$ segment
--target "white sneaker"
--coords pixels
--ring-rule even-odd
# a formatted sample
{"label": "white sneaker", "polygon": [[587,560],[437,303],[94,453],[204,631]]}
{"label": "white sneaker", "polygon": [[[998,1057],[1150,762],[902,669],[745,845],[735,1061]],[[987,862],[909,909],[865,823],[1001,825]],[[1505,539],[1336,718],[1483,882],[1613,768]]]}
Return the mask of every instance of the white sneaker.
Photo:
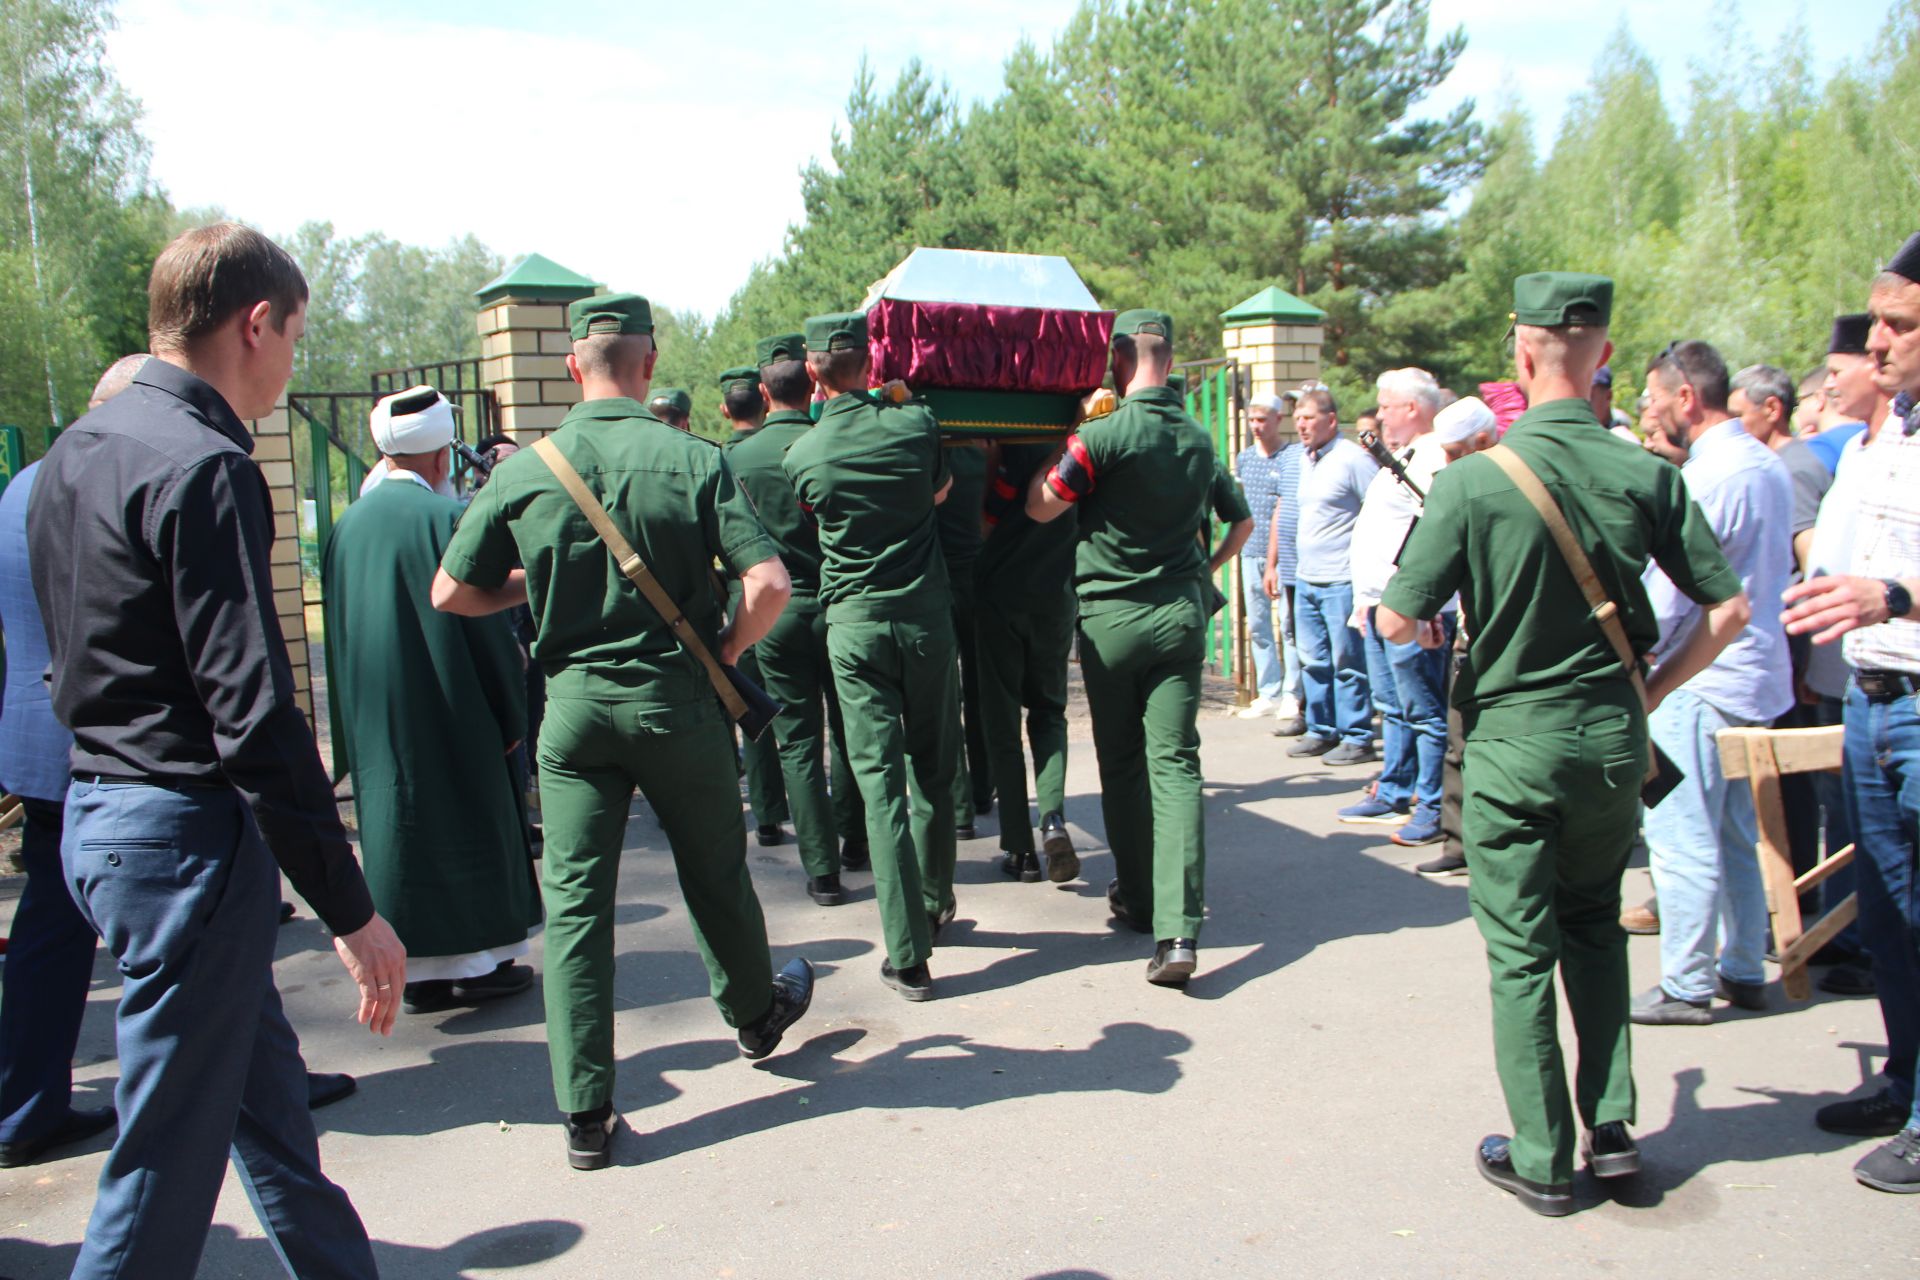
{"label": "white sneaker", "polygon": [[1237,712],[1238,718],[1258,718],[1268,715],[1274,710],[1275,704],[1270,700],[1264,697],[1257,697],[1251,704]]}
{"label": "white sneaker", "polygon": [[1288,719],[1301,714],[1301,707],[1298,699],[1293,694],[1287,694],[1280,701],[1274,714],[1278,719]]}

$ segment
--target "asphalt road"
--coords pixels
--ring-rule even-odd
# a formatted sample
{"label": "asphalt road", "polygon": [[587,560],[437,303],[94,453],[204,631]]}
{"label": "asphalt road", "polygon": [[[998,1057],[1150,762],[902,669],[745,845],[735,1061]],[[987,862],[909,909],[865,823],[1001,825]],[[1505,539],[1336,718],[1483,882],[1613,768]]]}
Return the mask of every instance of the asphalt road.
{"label": "asphalt road", "polygon": [[[994,870],[998,811],[961,853],[959,919],[933,960],[938,999],[910,1005],[882,986],[869,878],[851,875],[854,902],[827,910],[809,903],[792,845],[749,851],[779,961],[806,954],[822,975],[811,1013],[772,1060],[746,1064],[709,1001],[659,830],[636,803],[617,910],[619,1107],[629,1122],[609,1171],[569,1171],[550,1091],[537,992],[476,1010],[404,1019],[389,1041],[352,1025],[349,989],[320,927],[306,914],[284,930],[277,977],[313,1068],[357,1073],[359,1095],[318,1114],[327,1169],[354,1197],[387,1277],[1049,1277],[1486,1275],[1898,1276],[1920,1275],[1920,1200],[1860,1188],[1849,1167],[1868,1145],[1822,1133],[1810,1121],[1816,1106],[1859,1089],[1885,1048],[1874,1003],[1827,998],[1767,1015],[1727,1014],[1711,1028],[1649,1028],[1635,1038],[1646,1173],[1615,1198],[1581,1175],[1582,1211],[1567,1220],[1536,1219],[1473,1172],[1474,1143],[1506,1122],[1491,1063],[1484,961],[1461,881],[1427,882],[1408,870],[1425,856],[1333,819],[1363,774],[1286,760],[1264,725],[1212,716],[1203,722],[1209,821],[1209,919],[1200,974],[1184,994],[1142,982],[1151,941],[1108,925],[1102,896],[1109,872],[1090,743],[1074,741],[1068,814],[1087,856],[1084,881],[1061,887],[1004,882]],[[83,1231],[105,1142],[51,1163],[0,1173],[0,1277],[64,1277]],[[229,1176],[201,1270],[209,1278],[280,1275],[236,1179]],[[82,1104],[110,1096],[115,970],[100,963],[79,1054]],[[1656,978],[1656,940],[1632,940],[1637,987]],[[1645,872],[1631,872],[1627,898],[1645,893]]]}

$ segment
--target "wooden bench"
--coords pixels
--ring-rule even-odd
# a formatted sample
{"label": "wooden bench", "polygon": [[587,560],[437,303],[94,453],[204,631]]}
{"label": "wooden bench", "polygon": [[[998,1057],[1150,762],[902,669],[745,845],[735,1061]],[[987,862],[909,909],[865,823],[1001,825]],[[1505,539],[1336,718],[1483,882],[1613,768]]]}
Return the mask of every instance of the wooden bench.
{"label": "wooden bench", "polygon": [[1807,927],[1800,910],[1800,895],[1852,863],[1856,848],[1851,844],[1830,853],[1802,875],[1794,875],[1780,778],[1788,774],[1838,770],[1842,764],[1843,728],[1836,726],[1801,729],[1730,728],[1717,733],[1722,770],[1728,780],[1747,779],[1752,789],[1758,829],[1757,856],[1764,881],[1784,990],[1791,1000],[1806,1000],[1812,995],[1807,960],[1857,916],[1857,896],[1851,894]]}

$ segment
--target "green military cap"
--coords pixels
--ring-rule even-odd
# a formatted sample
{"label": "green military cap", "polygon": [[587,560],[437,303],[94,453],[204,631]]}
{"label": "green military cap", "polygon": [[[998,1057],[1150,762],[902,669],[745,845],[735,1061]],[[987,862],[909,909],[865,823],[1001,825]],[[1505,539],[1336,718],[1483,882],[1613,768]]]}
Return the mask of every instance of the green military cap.
{"label": "green military cap", "polygon": [[1518,277],[1513,284],[1514,309],[1510,317],[1513,323],[1541,327],[1559,327],[1569,325],[1604,325],[1609,324],[1613,290],[1613,280],[1603,276],[1570,272],[1538,272]]}
{"label": "green military cap", "polygon": [[649,407],[662,405],[679,414],[690,415],[692,404],[690,393],[686,389],[670,387],[664,387],[651,390],[647,402]]}
{"label": "green military cap", "polygon": [[638,294],[622,293],[600,295],[576,301],[568,309],[570,336],[575,341],[602,334],[629,335],[652,335],[654,327],[650,304],[646,298]]}
{"label": "green military cap", "polygon": [[1130,336],[1140,334],[1154,335],[1171,342],[1174,337],[1174,326],[1171,316],[1166,312],[1150,309],[1138,308],[1121,312],[1116,318],[1113,330],[1113,337]]}
{"label": "green military cap", "polygon": [[864,311],[816,315],[805,320],[804,329],[806,349],[811,352],[827,352],[865,349],[868,342],[867,316]]}
{"label": "green military cap", "polygon": [[805,333],[793,332],[764,337],[756,343],[756,364],[761,368],[780,362],[805,359],[807,351],[807,341]]}
{"label": "green military cap", "polygon": [[1184,374],[1176,373],[1170,373],[1167,378],[1167,386],[1178,394],[1184,399],[1188,394],[1187,378]]}
{"label": "green military cap", "polygon": [[723,391],[729,388],[734,382],[745,382],[757,386],[759,381],[759,372],[756,367],[746,366],[736,366],[723,371],[718,378],[718,384]]}

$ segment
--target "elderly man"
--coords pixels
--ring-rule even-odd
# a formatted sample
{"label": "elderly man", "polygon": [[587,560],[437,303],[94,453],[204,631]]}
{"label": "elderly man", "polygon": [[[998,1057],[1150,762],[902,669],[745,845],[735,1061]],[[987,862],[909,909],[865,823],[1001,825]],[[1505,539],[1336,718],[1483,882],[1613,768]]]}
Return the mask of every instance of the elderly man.
{"label": "elderly man", "polygon": [[1341,822],[1416,827],[1406,843],[1425,844],[1441,839],[1440,811],[1446,743],[1445,646],[1450,645],[1455,615],[1451,608],[1442,614],[1442,646],[1387,645],[1373,622],[1373,611],[1393,574],[1397,558],[1434,478],[1447,461],[1443,446],[1432,434],[1443,395],[1434,377],[1422,369],[1406,368],[1382,373],[1377,382],[1382,440],[1406,475],[1405,481],[1386,467],[1374,474],[1354,526],[1351,549],[1354,608],[1350,623],[1364,637],[1369,687],[1383,723],[1381,773],[1371,793],[1338,812]]}
{"label": "elderly man", "polygon": [[520,654],[506,617],[463,618],[433,610],[428,593],[462,509],[435,489],[448,470],[455,427],[451,405],[430,385],[382,398],[371,413],[371,435],[391,466],[386,480],[342,514],[322,555],[329,687],[337,709],[336,765],[352,772],[363,864],[376,907],[392,922],[409,954],[406,1012],[429,1013],[525,991],[533,984],[532,969],[513,961],[528,954],[528,932],[540,919],[522,782],[508,759],[526,735],[525,685]]}
{"label": "elderly man", "polygon": [[1339,434],[1336,404],[1330,390],[1304,390],[1295,411],[1295,427],[1303,452],[1298,493],[1299,517],[1295,633],[1301,652],[1306,734],[1287,751],[1290,757],[1322,756],[1331,765],[1357,765],[1373,760],[1371,714],[1363,644],[1349,621],[1354,610],[1350,548],[1352,533],[1368,487],[1379,468],[1365,450]]}
{"label": "elderly man", "polygon": [[1794,438],[1792,428],[1797,395],[1791,375],[1775,366],[1761,364],[1745,367],[1732,378],[1727,410],[1739,420],[1748,434],[1771,449],[1778,451]]}
{"label": "elderly man", "polygon": [[1257,718],[1272,713],[1284,720],[1294,717],[1299,709],[1295,688],[1298,678],[1297,650],[1291,639],[1290,596],[1267,587],[1265,567],[1271,551],[1276,559],[1283,513],[1291,523],[1298,479],[1300,451],[1293,441],[1282,438],[1288,424],[1285,399],[1267,392],[1254,398],[1247,412],[1253,440],[1235,457],[1234,470],[1246,495],[1254,522],[1251,535],[1241,553],[1240,571],[1256,694],[1251,704],[1240,713],[1245,718]]}
{"label": "elderly man", "polygon": [[[1662,982],[1634,1001],[1632,1020],[1642,1025],[1704,1025],[1711,1022],[1714,998],[1754,1011],[1767,1009],[1763,960],[1769,928],[1765,889],[1753,852],[1758,836],[1751,794],[1745,784],[1729,783],[1722,773],[1716,735],[1724,728],[1769,724],[1792,705],[1791,673],[1784,632],[1773,609],[1756,612],[1708,666],[1668,695],[1649,717],[1649,733],[1685,776],[1663,802],[1647,812],[1645,828],[1661,923]],[[1647,369],[1652,411],[1670,437],[1687,440],[1686,485],[1750,600],[1777,600],[1791,580],[1791,485],[1785,465],[1729,411],[1726,365],[1710,345],[1690,340],[1669,345]],[[1681,648],[1702,623],[1701,609],[1660,570],[1648,570],[1645,583],[1661,630],[1653,661]]]}
{"label": "elderly man", "polygon": [[1866,344],[1879,390],[1894,397],[1890,423],[1865,450],[1857,532],[1848,576],[1818,576],[1788,591],[1788,630],[1827,645],[1844,635],[1855,673],[1845,705],[1846,770],[1857,820],[1859,922],[1872,962],[1889,1044],[1882,1086],[1868,1097],[1832,1104],[1818,1111],[1815,1122],[1831,1132],[1891,1139],[1854,1165],[1859,1182],[1886,1192],[1920,1193],[1920,882],[1920,855],[1914,834],[1920,826],[1920,781],[1920,635],[1912,605],[1920,584],[1920,399],[1920,233],[1909,239],[1873,283],[1868,304],[1873,323]]}

